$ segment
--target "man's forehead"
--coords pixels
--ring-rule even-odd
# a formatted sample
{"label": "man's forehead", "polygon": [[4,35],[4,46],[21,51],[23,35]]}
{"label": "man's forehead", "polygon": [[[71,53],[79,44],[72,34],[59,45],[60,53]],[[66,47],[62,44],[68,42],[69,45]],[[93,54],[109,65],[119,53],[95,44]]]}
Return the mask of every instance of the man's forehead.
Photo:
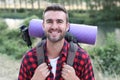
{"label": "man's forehead", "polygon": [[62,11],[48,11],[44,13],[44,18],[45,16],[50,17],[51,16],[52,17],[57,16],[61,16],[65,17],[66,14]]}
{"label": "man's forehead", "polygon": [[61,21],[59,20],[66,21],[67,16],[65,12],[61,11],[47,11],[46,13],[45,11],[43,18],[45,21],[48,20]]}

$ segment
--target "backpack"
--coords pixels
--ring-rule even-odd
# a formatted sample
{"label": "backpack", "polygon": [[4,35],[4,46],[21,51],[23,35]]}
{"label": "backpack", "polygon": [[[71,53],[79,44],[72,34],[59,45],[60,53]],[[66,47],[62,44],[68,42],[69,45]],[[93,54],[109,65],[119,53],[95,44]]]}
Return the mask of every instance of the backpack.
{"label": "backpack", "polygon": [[[67,60],[67,64],[71,66],[73,66],[73,65],[75,54],[77,50],[79,45],[77,40],[73,35],[68,32],[67,32],[65,36],[65,39],[70,43],[70,47],[68,53]],[[43,46],[45,42],[46,36],[44,36],[43,35],[42,40],[36,47],[37,57],[38,65],[39,65],[44,62],[44,58],[45,60],[44,56],[45,57],[44,55]],[[27,46],[32,48],[31,44],[32,46],[32,43],[28,32],[28,28],[25,28],[27,27],[23,25],[23,26],[20,27],[20,28],[22,35],[23,40],[26,42]]]}
{"label": "backpack", "polygon": [[[71,41],[68,43],[70,43],[70,47],[68,53],[67,60],[67,64],[71,66],[73,66],[74,58],[75,58],[75,54],[78,49],[78,45]],[[45,58],[44,54],[43,45],[45,44],[45,40],[42,40],[36,47],[37,57],[38,65],[39,65],[44,62]]]}

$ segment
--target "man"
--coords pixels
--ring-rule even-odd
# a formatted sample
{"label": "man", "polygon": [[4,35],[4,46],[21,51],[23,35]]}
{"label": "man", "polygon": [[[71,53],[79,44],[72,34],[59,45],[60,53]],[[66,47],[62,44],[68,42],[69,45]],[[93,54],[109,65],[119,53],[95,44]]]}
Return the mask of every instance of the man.
{"label": "man", "polygon": [[41,63],[43,64],[38,65],[37,57],[36,52],[36,48],[34,48],[26,53],[23,58],[21,65],[19,74],[18,79],[19,80],[94,80],[94,75],[91,62],[89,56],[83,49],[79,47],[76,52],[75,55],[73,66],[68,65],[66,62],[67,57],[69,48],[70,48],[70,43],[67,42],[64,37],[69,28],[69,23],[68,14],[66,10],[62,6],[56,5],[51,5],[46,8],[43,14],[43,29],[45,32],[46,37],[47,37],[43,48],[45,53],[45,62]]}

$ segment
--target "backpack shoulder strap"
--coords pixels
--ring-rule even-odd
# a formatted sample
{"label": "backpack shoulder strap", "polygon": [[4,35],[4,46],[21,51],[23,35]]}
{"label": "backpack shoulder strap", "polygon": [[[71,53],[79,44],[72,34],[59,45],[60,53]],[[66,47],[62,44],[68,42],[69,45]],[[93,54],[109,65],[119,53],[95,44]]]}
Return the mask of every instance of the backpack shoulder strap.
{"label": "backpack shoulder strap", "polygon": [[67,63],[68,65],[73,66],[74,60],[76,53],[76,52],[78,49],[78,45],[72,42],[70,42],[70,47],[68,52]]}
{"label": "backpack shoulder strap", "polygon": [[44,52],[44,48],[45,40],[44,40],[39,43],[38,44],[36,47],[37,58],[38,64],[39,65],[44,62],[45,58]]}
{"label": "backpack shoulder strap", "polygon": [[[72,42],[70,42],[70,47],[68,52],[67,63],[68,65],[73,66],[74,59],[76,54],[76,52],[78,49],[78,48],[77,44],[76,44]],[[37,57],[38,65],[39,65],[44,62],[45,58],[44,51],[43,47],[45,43],[45,40],[41,41],[36,47]]]}

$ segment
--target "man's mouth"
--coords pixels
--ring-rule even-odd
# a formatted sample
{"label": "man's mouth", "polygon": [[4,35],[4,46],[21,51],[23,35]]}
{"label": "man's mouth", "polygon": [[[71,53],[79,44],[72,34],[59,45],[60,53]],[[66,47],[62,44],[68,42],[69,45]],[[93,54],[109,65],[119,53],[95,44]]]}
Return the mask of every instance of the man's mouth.
{"label": "man's mouth", "polygon": [[59,30],[53,30],[51,29],[47,32],[55,34],[54,33],[58,34],[56,33],[61,33],[63,31]]}
{"label": "man's mouth", "polygon": [[63,31],[59,30],[54,30],[50,29],[48,32],[54,37],[55,37],[60,33]]}

